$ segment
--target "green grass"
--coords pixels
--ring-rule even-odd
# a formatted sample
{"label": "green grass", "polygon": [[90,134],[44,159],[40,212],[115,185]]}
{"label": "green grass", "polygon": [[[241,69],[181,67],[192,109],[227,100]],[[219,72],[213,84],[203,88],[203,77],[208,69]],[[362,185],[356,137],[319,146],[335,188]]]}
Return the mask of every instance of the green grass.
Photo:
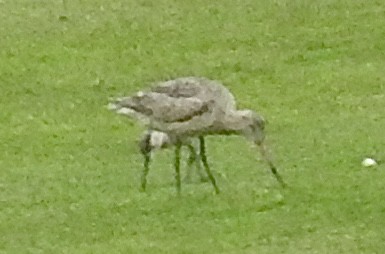
{"label": "green grass", "polygon": [[[293,0],[178,1],[172,0],[102,1],[98,0],[52,1],[0,0],[0,253],[382,253],[385,248],[385,169],[382,163],[375,169],[362,168],[360,162],[366,155],[384,161],[385,91],[384,61],[385,53],[385,35],[383,23],[385,4],[381,1]],[[175,194],[171,151],[158,152],[149,175],[148,192],[139,193],[139,179],[142,168],[142,159],[135,142],[144,127],[133,121],[116,116],[104,108],[109,97],[128,94],[148,86],[150,82],[189,74],[222,80],[234,93],[240,106],[260,111],[268,120],[268,140],[282,175],[289,185],[286,190],[280,187],[254,149],[240,137],[208,137],[208,157],[222,193],[215,196],[210,184],[183,184],[181,198]]]}

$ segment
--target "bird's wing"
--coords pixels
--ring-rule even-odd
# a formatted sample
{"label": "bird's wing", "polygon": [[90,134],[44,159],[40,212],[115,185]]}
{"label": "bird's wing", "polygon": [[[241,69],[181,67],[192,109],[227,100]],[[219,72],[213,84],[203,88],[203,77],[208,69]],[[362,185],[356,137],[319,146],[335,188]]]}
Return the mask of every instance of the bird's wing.
{"label": "bird's wing", "polygon": [[171,97],[179,98],[180,97],[184,98],[189,97],[193,97],[197,95],[202,92],[205,88],[211,81],[207,79],[198,77],[185,77],[163,82],[158,83],[150,90],[153,92],[165,94]]}
{"label": "bird's wing", "polygon": [[155,130],[161,131],[167,133],[171,133],[174,135],[181,135],[196,136],[210,132],[210,130],[215,122],[215,118],[213,118],[213,114],[210,112],[206,112],[199,115],[194,116],[187,120],[187,121],[167,123],[161,122],[153,122],[151,127]]}
{"label": "bird's wing", "polygon": [[210,108],[207,102],[203,102],[197,98],[178,98],[167,96],[166,94],[150,92],[148,93],[142,93],[135,96],[120,98],[115,104],[118,109],[117,112],[121,111],[122,112],[126,109],[135,111],[136,113],[146,117],[154,121],[165,123],[182,122],[187,121],[192,118],[208,112]]}
{"label": "bird's wing", "polygon": [[196,97],[203,101],[215,100],[216,106],[217,107],[225,109],[226,111],[236,108],[236,104],[235,99],[233,95],[224,85],[217,81],[201,77],[184,77],[176,79],[158,83],[151,89],[152,92],[161,93],[171,97],[180,98],[187,98]]}

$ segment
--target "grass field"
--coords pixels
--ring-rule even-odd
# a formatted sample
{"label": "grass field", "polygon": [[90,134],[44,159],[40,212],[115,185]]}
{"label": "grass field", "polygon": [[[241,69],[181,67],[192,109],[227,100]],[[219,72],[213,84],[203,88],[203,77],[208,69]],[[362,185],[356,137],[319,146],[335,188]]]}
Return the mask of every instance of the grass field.
{"label": "grass field", "polygon": [[[0,0],[0,253],[383,253],[385,246],[385,168],[381,161],[385,160],[385,88],[384,61],[385,57],[384,2],[372,0],[339,1],[335,0],[249,0],[191,1],[161,0],[111,1],[89,0],[60,1],[26,0]],[[144,128],[134,121],[114,115],[105,108],[108,98],[130,93],[146,87],[153,81],[188,75],[203,76],[223,81],[235,95],[240,106],[258,111],[268,119],[267,136],[279,169],[289,187],[282,189],[251,146],[240,137],[211,137],[207,139],[209,160],[221,190],[221,195],[215,195],[209,183],[183,184],[181,198],[175,192],[171,150],[158,152],[150,173],[147,193],[140,193],[139,186],[142,159],[135,142]],[[361,168],[361,159],[372,156],[381,162],[376,168]]]}

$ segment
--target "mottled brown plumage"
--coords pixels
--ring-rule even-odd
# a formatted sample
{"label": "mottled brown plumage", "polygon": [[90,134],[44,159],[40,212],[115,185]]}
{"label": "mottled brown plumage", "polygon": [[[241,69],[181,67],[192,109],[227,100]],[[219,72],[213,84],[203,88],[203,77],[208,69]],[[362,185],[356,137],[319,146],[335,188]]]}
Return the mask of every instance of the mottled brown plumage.
{"label": "mottled brown plumage", "polygon": [[[156,130],[166,134],[168,138],[168,142],[176,146],[176,159],[175,164],[177,174],[176,178],[178,191],[180,191],[179,166],[180,148],[188,139],[196,137],[199,138],[201,145],[201,158],[209,178],[217,192],[219,192],[214,178],[209,169],[206,157],[204,153],[204,136],[209,135],[229,135],[233,134],[243,136],[260,146],[262,154],[267,160],[270,166],[272,171],[279,181],[283,184],[282,180],[268,156],[263,143],[265,122],[261,116],[250,110],[237,110],[234,97],[228,89],[219,82],[204,78],[194,77],[186,77],[157,83],[147,91],[142,91],[133,96],[120,98],[111,104],[110,108],[121,114],[136,117],[144,121],[147,126],[150,130]],[[145,187],[145,180],[143,186],[143,181],[141,186]],[[147,167],[149,162],[149,158],[145,158],[148,160]]]}

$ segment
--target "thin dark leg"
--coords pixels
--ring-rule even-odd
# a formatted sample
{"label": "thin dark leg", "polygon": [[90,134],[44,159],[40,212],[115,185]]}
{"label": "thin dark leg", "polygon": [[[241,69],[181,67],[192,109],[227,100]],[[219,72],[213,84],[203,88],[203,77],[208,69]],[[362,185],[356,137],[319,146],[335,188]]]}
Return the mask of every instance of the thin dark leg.
{"label": "thin dark leg", "polygon": [[141,178],[141,190],[144,191],[146,190],[147,178],[146,180],[149,171],[149,167],[151,155],[151,153],[147,153],[145,154],[144,155],[144,167]]}
{"label": "thin dark leg", "polygon": [[151,133],[147,133],[142,139],[139,143],[139,146],[140,150],[144,157],[144,168],[141,177],[141,190],[144,191],[146,190],[147,178],[146,180],[149,171],[149,167],[151,158],[151,147],[150,143]]}
{"label": "thin dark leg", "polygon": [[196,152],[194,147],[190,144],[186,146],[190,149],[189,150],[190,154],[189,155],[187,163],[188,165],[187,173],[185,178],[184,179],[185,181],[190,182],[191,182],[192,174],[192,165],[196,160]]}
{"label": "thin dark leg", "polygon": [[216,193],[218,194],[219,192],[219,190],[216,184],[216,181],[210,170],[207,160],[207,158],[205,152],[205,146],[204,137],[202,136],[199,137],[200,145],[200,156],[206,171],[207,175],[211,182],[214,188]]}
{"label": "thin dark leg", "polygon": [[186,146],[188,146],[190,154],[188,160],[188,170],[186,178],[187,181],[191,180],[192,170],[192,164],[195,163],[196,170],[198,174],[199,178],[201,182],[207,182],[208,180],[208,179],[204,174],[202,170],[200,155],[198,154],[196,148],[192,145],[190,144]]}
{"label": "thin dark leg", "polygon": [[195,149],[193,145],[189,144],[186,146],[188,147],[190,152],[188,160],[188,162],[187,162],[190,167],[196,160],[196,156],[197,154]]}
{"label": "thin dark leg", "polygon": [[176,173],[175,177],[176,181],[177,192],[179,195],[181,191],[181,187],[180,170],[180,160],[181,148],[181,144],[179,141],[176,145],[175,150],[175,169]]}

